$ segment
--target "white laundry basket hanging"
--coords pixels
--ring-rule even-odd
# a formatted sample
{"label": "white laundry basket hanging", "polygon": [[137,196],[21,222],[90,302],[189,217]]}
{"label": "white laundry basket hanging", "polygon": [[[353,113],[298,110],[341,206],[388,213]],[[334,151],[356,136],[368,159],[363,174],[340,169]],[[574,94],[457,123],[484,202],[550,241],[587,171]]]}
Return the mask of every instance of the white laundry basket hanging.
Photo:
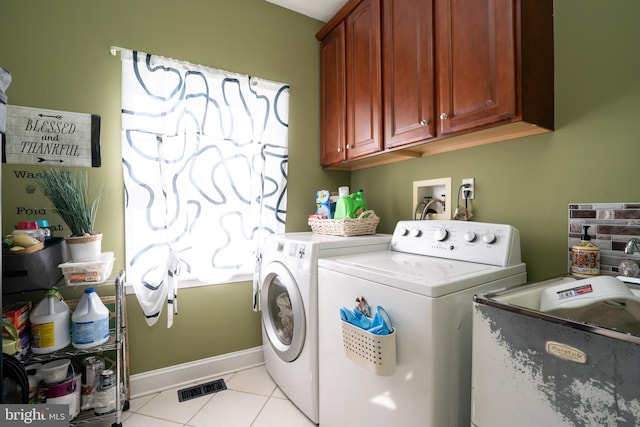
{"label": "white laundry basket hanging", "polygon": [[396,367],[396,330],[387,335],[376,335],[355,326],[342,320],[342,331],[345,354],[348,358],[362,366],[377,375],[384,376],[392,375],[395,371]]}

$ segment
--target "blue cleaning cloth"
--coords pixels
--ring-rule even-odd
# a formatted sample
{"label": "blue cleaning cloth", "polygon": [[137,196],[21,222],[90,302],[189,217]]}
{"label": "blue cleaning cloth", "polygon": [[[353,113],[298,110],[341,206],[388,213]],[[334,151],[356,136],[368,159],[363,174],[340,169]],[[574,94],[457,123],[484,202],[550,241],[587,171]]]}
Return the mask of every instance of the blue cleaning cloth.
{"label": "blue cleaning cloth", "polygon": [[379,306],[372,319],[368,318],[357,309],[352,310],[344,307],[340,308],[340,316],[342,320],[366,331],[376,335],[386,335],[390,334],[389,324],[388,326],[380,313]]}
{"label": "blue cleaning cloth", "polygon": [[362,329],[367,330],[370,326],[371,320],[367,318],[364,314],[357,310],[350,310],[344,307],[340,309],[341,320],[349,323]]}
{"label": "blue cleaning cloth", "polygon": [[389,329],[381,315],[378,309],[374,315],[374,316],[370,326],[367,331],[373,334],[380,335],[387,335],[390,333]]}

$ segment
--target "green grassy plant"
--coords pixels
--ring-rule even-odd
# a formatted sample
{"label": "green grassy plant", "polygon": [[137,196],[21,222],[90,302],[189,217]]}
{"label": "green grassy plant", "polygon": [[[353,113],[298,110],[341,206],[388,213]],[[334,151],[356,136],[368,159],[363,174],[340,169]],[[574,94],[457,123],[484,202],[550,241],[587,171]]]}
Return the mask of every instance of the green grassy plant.
{"label": "green grassy plant", "polygon": [[102,188],[95,192],[90,192],[88,174],[82,169],[72,171],[67,169],[53,168],[45,171],[34,179],[34,184],[50,201],[57,212],[70,229],[73,236],[81,236],[94,233],[94,227],[97,211],[102,193]]}

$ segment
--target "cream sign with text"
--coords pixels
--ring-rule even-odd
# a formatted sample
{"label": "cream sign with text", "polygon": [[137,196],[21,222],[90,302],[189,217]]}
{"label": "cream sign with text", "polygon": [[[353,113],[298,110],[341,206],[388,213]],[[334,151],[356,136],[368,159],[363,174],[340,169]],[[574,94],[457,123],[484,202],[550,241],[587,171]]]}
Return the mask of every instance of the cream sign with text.
{"label": "cream sign with text", "polygon": [[3,163],[14,164],[31,164],[84,167],[100,167],[101,163],[100,152],[100,117],[95,115],[7,105],[7,114],[6,133],[4,136],[2,157]]}

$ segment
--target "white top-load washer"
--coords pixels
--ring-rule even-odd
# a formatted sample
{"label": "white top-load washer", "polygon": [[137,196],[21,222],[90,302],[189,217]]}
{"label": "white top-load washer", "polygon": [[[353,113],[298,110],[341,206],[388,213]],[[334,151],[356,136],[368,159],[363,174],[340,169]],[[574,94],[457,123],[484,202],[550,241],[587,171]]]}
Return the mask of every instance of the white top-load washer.
{"label": "white top-load washer", "polygon": [[[389,250],[337,257],[323,258],[318,261],[318,286],[320,381],[320,424],[333,427],[359,425],[374,426],[466,427],[470,426],[472,308],[474,294],[480,291],[512,287],[526,282],[526,267],[521,261],[519,232],[509,225],[456,221],[423,220],[397,222]],[[341,318],[341,308],[352,309],[363,296],[374,314],[378,305],[389,315],[394,334],[378,342],[376,351],[384,362],[386,354],[393,354],[396,363],[391,369],[372,370],[366,352],[361,356],[353,352],[343,332],[345,322]]]}
{"label": "white top-load washer", "polygon": [[318,335],[317,302],[317,277],[318,259],[327,256],[337,256],[372,251],[387,250],[392,236],[383,234],[347,237],[324,235],[307,232],[298,232],[272,235],[268,236],[263,243],[260,270],[260,303],[262,315],[263,352],[267,371],[280,388],[298,408],[317,425],[319,416],[318,403]]}

